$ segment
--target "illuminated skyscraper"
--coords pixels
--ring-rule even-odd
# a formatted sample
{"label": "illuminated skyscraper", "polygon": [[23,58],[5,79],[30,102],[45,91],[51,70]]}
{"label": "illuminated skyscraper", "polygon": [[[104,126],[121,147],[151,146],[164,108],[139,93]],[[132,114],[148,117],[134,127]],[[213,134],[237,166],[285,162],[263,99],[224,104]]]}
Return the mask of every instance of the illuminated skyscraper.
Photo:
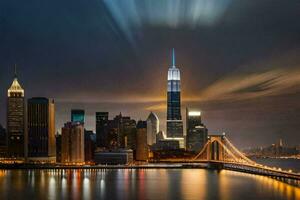
{"label": "illuminated skyscraper", "polygon": [[84,124],[85,118],[85,111],[80,109],[72,109],[71,112],[71,121],[74,122],[78,122]]}
{"label": "illuminated skyscraper", "polygon": [[28,154],[29,160],[38,161],[55,162],[56,149],[55,148],[55,116],[54,101],[46,98],[40,97],[36,97],[34,98],[28,99],[27,110],[27,121],[28,143]]}
{"label": "illuminated skyscraper", "polygon": [[201,112],[199,111],[189,111],[187,108],[186,111],[186,124],[187,128],[186,143],[186,149],[189,151],[200,152],[203,147],[207,141],[208,131],[207,129],[202,122],[201,117]]}
{"label": "illuminated skyscraper", "polygon": [[156,135],[159,131],[159,120],[156,114],[152,112],[151,112],[148,117],[147,120],[147,144],[150,145],[154,145],[152,144],[156,143]]}
{"label": "illuminated skyscraper", "polygon": [[24,153],[25,147],[24,143],[25,139],[25,111],[24,92],[23,88],[21,86],[18,81],[16,73],[16,69],[14,79],[11,86],[8,90],[7,111],[7,136],[8,154],[12,157],[24,157]]}
{"label": "illuminated skyscraper", "polygon": [[167,137],[170,138],[182,138],[183,136],[183,124],[181,114],[181,102],[180,91],[181,93],[180,86],[180,71],[175,65],[175,53],[173,48],[172,55],[172,66],[169,68],[168,73],[168,78],[167,99]]}

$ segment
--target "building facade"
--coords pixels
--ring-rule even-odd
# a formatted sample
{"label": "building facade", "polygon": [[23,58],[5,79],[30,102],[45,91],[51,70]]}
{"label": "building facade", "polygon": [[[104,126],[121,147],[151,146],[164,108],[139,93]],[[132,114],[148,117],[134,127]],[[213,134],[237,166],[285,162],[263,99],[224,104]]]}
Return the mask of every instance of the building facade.
{"label": "building facade", "polygon": [[62,129],[62,138],[61,155],[61,159],[62,163],[70,164],[71,163],[75,163],[80,164],[84,163],[85,159],[84,158],[84,128],[82,124],[78,122],[67,122]]}
{"label": "building facade", "polygon": [[130,164],[133,162],[133,151],[131,150],[124,150],[124,149],[122,150],[107,151],[95,152],[94,158],[95,164],[103,164],[114,165],[118,165],[123,164],[121,165]]}
{"label": "building facade", "polygon": [[96,112],[96,139],[97,147],[106,148],[109,146],[108,137],[108,133],[109,129],[108,125],[109,121],[108,122],[109,117],[109,113],[107,112]]}
{"label": "building facade", "polygon": [[72,109],[71,112],[71,122],[78,122],[84,124],[85,120],[85,111],[81,109]]}
{"label": "building facade", "polygon": [[156,114],[152,112],[151,112],[148,117],[147,120],[147,143],[148,145],[152,145],[156,143],[156,135],[158,134],[159,130],[159,120]]}
{"label": "building facade", "polygon": [[136,155],[136,160],[141,161],[147,161],[148,159],[149,149],[147,143],[147,122],[145,121],[141,121],[140,119],[137,124],[137,138]]}
{"label": "building facade", "polygon": [[84,155],[85,161],[86,163],[91,162],[93,162],[94,158],[95,144],[94,139],[93,141],[93,136],[96,135],[92,132],[94,131],[88,130],[84,130]]}
{"label": "building facade", "polygon": [[6,139],[7,139],[5,127],[4,129],[3,127],[0,123],[0,146],[6,146]]}
{"label": "building facade", "polygon": [[174,137],[179,138],[183,137],[183,125],[181,113],[181,92],[180,71],[175,65],[175,53],[173,48],[172,57],[172,65],[169,69],[168,72],[168,76],[167,97],[167,122],[166,126],[167,128],[167,137],[174,138]]}
{"label": "building facade", "polygon": [[56,161],[57,163],[61,163],[61,158],[62,142],[62,135],[57,133],[56,136]]}
{"label": "building facade", "polygon": [[55,159],[56,154],[55,129],[55,112],[54,101],[46,98],[40,97],[36,97],[34,98],[28,99],[27,108],[27,122],[28,144],[28,159],[35,161],[44,161],[55,162],[56,158]]}
{"label": "building facade", "polygon": [[26,137],[25,130],[25,108],[24,91],[20,84],[19,83],[15,72],[15,76],[13,81],[9,89],[8,88],[7,109],[7,139],[8,155],[11,157],[20,158],[24,158],[25,154],[25,141]]}
{"label": "building facade", "polygon": [[187,108],[186,110],[186,126],[187,130],[186,139],[186,148],[188,151],[199,152],[203,148],[207,141],[208,133],[208,131],[204,124],[202,123],[201,116],[201,112],[199,111],[189,111]]}

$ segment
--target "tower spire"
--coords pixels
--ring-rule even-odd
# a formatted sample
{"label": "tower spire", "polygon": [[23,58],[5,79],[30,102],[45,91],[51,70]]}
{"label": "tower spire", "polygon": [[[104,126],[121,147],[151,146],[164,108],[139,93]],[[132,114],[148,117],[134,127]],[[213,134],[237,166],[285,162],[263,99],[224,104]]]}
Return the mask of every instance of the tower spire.
{"label": "tower spire", "polygon": [[173,47],[172,52],[172,66],[175,67],[175,51]]}

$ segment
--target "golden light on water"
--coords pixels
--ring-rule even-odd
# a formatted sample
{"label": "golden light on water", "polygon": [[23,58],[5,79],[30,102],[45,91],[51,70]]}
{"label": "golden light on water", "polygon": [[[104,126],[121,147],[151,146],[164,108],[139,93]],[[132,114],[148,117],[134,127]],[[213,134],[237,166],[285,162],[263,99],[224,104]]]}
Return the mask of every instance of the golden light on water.
{"label": "golden light on water", "polygon": [[[276,193],[280,196],[286,199],[300,199],[300,188],[275,179],[269,177],[251,174],[222,170],[220,173],[220,179],[223,180],[222,176],[229,176],[240,177],[249,178],[255,180],[256,185],[257,189],[262,191],[265,192],[269,192]],[[229,184],[227,184],[221,185],[225,187]],[[227,180],[229,180],[228,177]]]}
{"label": "golden light on water", "polygon": [[[146,199],[152,197],[167,199],[173,198],[177,194],[179,199],[194,199],[221,198],[225,200],[233,199],[242,194],[251,191],[256,193],[247,195],[251,199],[256,195],[259,197],[286,199],[294,200],[295,199],[300,199],[300,189],[294,186],[275,179],[262,176],[224,170],[219,171],[199,169],[145,169],[141,170],[131,169],[120,169],[116,170],[36,170],[24,171],[20,170],[16,171],[4,170],[0,170],[0,196],[7,192],[13,188],[19,191],[26,185],[36,190],[39,197],[51,199],[55,199],[59,197],[92,199],[97,195],[104,199],[112,195],[117,198],[129,198],[133,195],[142,199]],[[111,189],[117,192],[114,194],[110,194]]]}

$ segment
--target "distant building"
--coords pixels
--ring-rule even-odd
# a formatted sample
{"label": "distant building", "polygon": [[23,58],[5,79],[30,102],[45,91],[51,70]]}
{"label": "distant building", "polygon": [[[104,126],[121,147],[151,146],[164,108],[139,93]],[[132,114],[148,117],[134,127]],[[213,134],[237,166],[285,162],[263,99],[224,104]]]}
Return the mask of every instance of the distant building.
{"label": "distant building", "polygon": [[156,136],[156,143],[157,143],[161,140],[165,139],[165,136],[163,131],[159,131]]}
{"label": "distant building", "polygon": [[131,148],[135,148],[135,143],[136,139],[135,137],[135,133],[134,129],[136,128],[136,121],[127,116],[122,116],[121,112],[120,114],[116,116],[113,120],[115,122],[111,123],[114,126],[109,128],[115,128],[113,129],[117,130],[118,136],[118,147],[121,148],[126,148],[130,149]]}
{"label": "distant building", "polygon": [[147,144],[150,145],[154,145],[152,144],[156,143],[156,136],[159,131],[159,120],[157,116],[157,115],[152,112],[151,112],[148,117],[147,120]]}
{"label": "distant building", "polygon": [[165,151],[176,150],[180,149],[180,142],[179,140],[171,139],[161,139],[163,140],[159,140],[155,145],[153,145],[151,149],[154,151]]}
{"label": "distant building", "polygon": [[0,146],[6,146],[6,138],[7,136],[6,135],[6,131],[4,127],[3,129],[3,127],[0,123]]}
{"label": "distant building", "polygon": [[108,148],[109,144],[108,138],[109,126],[108,127],[109,113],[107,112],[96,112],[96,136],[97,146],[100,147],[104,147]]}
{"label": "distant building", "polygon": [[199,111],[189,111],[187,108],[186,111],[186,127],[187,131],[186,138],[186,149],[189,151],[199,152],[203,148],[207,141],[208,131],[207,129],[202,122],[201,117],[201,112]]}
{"label": "distant building", "polygon": [[147,143],[147,122],[145,121],[141,121],[140,119],[137,124],[137,138],[136,155],[136,160],[141,161],[147,161],[148,159],[149,149]]}
{"label": "distant building", "polygon": [[83,125],[79,122],[67,122],[62,129],[62,157],[62,163],[84,163],[84,130]]}
{"label": "distant building", "polygon": [[4,129],[0,123],[0,157],[2,157],[2,158],[7,156],[7,141],[6,143],[7,137],[5,127]]}
{"label": "distant building", "polygon": [[123,148],[135,150],[136,148],[136,121],[132,119],[129,117],[122,117],[122,120],[120,128],[120,132],[119,132],[121,136],[121,140],[120,147]]}
{"label": "distant building", "polygon": [[125,164],[129,164],[133,162],[133,151],[131,150],[112,150],[114,151],[109,151],[95,152],[94,158],[95,164],[105,164],[112,165]]}
{"label": "distant building", "polygon": [[102,148],[109,149],[116,149],[120,148],[125,149],[131,149],[135,150],[136,142],[136,121],[127,116],[122,116],[121,112],[120,114],[116,116],[111,120],[108,119],[108,112],[97,112],[96,115],[96,128],[97,142],[97,146]]}
{"label": "distant building", "polygon": [[96,135],[92,132],[94,131],[89,130],[85,130],[84,133],[84,154],[85,162],[92,162],[94,158],[95,144],[93,140],[93,135]]}
{"label": "distant building", "polygon": [[78,122],[84,124],[85,120],[85,111],[80,109],[72,109],[71,112],[71,122]]}
{"label": "distant building", "polygon": [[8,153],[10,157],[13,157],[24,158],[25,154],[25,110],[24,91],[20,84],[19,84],[16,73],[13,81],[12,84],[8,90],[7,109],[7,139]]}
{"label": "distant building", "polygon": [[56,146],[55,141],[55,117],[54,100],[50,100],[46,98],[40,97],[36,97],[34,98],[28,99],[27,110],[27,122],[28,144],[28,157],[29,161],[36,161],[55,162],[56,151],[55,146]]}
{"label": "distant building", "polygon": [[167,137],[170,138],[183,138],[183,124],[181,114],[181,102],[180,75],[180,71],[175,65],[175,53],[173,48],[172,62],[172,66],[169,68],[168,73],[168,77],[167,98],[167,125],[166,123],[167,131]]}
{"label": "distant building", "polygon": [[61,163],[62,162],[61,158],[62,144],[62,135],[57,133],[56,136],[56,161],[57,163]]}

